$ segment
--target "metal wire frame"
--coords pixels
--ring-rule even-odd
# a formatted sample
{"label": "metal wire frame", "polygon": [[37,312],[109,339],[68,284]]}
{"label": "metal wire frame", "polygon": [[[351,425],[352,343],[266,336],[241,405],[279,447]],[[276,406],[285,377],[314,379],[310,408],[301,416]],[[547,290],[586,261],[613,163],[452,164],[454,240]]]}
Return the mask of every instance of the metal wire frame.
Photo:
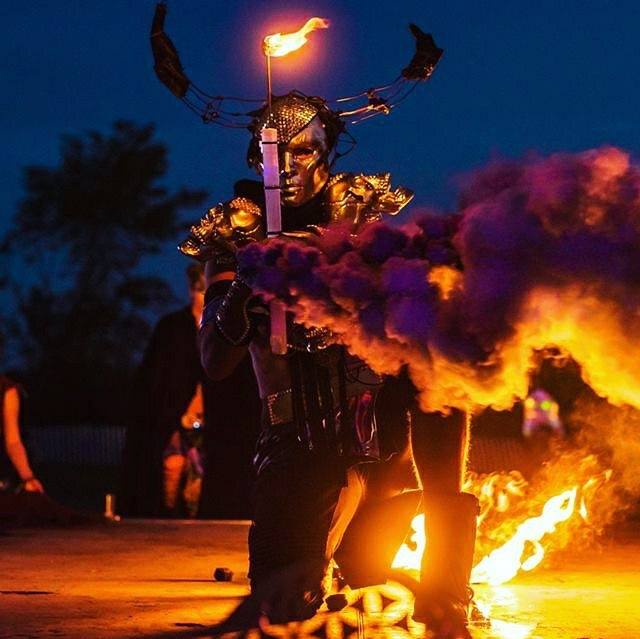
{"label": "metal wire frame", "polygon": [[[201,89],[188,78],[181,64],[177,50],[164,30],[164,21],[167,11],[166,2],[160,2],[156,7],[151,33],[151,41],[155,62],[155,69],[159,78],[188,108],[199,116],[205,124],[211,123],[228,128],[247,129],[256,115],[256,109],[244,110],[246,104],[261,105],[270,102],[271,97],[269,88],[267,99],[212,95]],[[353,95],[327,100],[327,104],[339,117],[350,120],[350,124],[357,124],[379,115],[388,115],[412,93],[419,83],[429,79],[442,54],[430,35],[424,33],[414,25],[409,26],[416,40],[416,52],[409,64],[392,82],[367,89]],[[344,135],[350,145],[347,151],[336,156],[343,156],[353,148],[355,141],[351,135]],[[350,109],[341,108],[346,103],[367,101]]]}

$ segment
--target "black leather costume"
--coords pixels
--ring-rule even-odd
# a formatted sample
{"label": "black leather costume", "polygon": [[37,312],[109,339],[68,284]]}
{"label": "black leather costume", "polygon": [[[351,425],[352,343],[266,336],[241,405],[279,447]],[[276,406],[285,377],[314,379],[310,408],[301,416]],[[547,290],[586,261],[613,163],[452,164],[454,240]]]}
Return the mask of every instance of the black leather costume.
{"label": "black leather costume", "polygon": [[[287,355],[276,355],[271,351],[268,307],[253,298],[250,289],[237,276],[232,282],[225,280],[214,283],[206,293],[203,326],[212,321],[219,339],[226,344],[227,353],[217,362],[205,362],[205,368],[214,376],[226,374],[229,361],[233,362],[243,349],[249,349],[263,404],[261,433],[256,450],[255,514],[250,536],[250,578],[256,582],[282,567],[313,557],[325,557],[329,531],[348,468],[361,461],[374,461],[389,456],[406,442],[406,424],[401,417],[393,423],[397,430],[380,437],[373,408],[383,380],[341,346],[332,344],[328,332],[306,329],[289,321]],[[287,232],[327,223],[331,214],[327,187],[303,207],[283,208],[283,230]],[[236,185],[237,196],[232,202],[249,200],[261,206],[260,183],[244,181]],[[230,266],[229,255],[216,262],[215,270],[225,272]]]}
{"label": "black leather costume", "polygon": [[[201,332],[203,364],[211,376],[226,377],[249,347],[260,385],[263,402],[263,431],[258,448],[259,471],[251,546],[251,571],[255,600],[266,599],[273,604],[290,597],[292,583],[298,582],[299,606],[268,611],[271,622],[312,615],[318,602],[307,595],[318,575],[312,568],[285,583],[286,588],[257,591],[256,587],[270,571],[329,556],[339,539],[331,539],[328,530],[339,530],[340,510],[337,489],[352,459],[348,443],[369,441],[374,422],[368,417],[362,421],[345,418],[350,406],[371,408],[353,383],[344,353],[331,347],[317,348],[326,336],[289,329],[290,345],[286,356],[271,357],[267,349],[265,309],[253,303],[250,292],[240,279],[233,280],[235,246],[247,241],[263,238],[261,199],[239,189],[235,199],[210,210],[180,248],[184,253],[205,261],[213,283]],[[237,100],[203,92],[186,76],[175,47],[163,30],[166,7],[162,2],[156,10],[151,36],[156,72],[161,81],[205,121],[235,128],[248,126],[253,135],[248,154],[249,164],[261,171],[260,132],[264,127],[278,129],[281,202],[285,207],[283,231],[296,235],[307,226],[348,219],[355,228],[386,213],[396,214],[412,197],[405,189],[390,190],[388,174],[370,176],[345,174],[329,175],[330,159],[347,120],[358,121],[388,113],[408,96],[417,82],[429,80],[443,52],[429,35],[415,25],[409,25],[416,40],[416,53],[395,81],[335,101],[332,108],[327,101],[295,92],[277,98],[269,95],[268,108],[247,112],[241,99],[239,108],[230,108]],[[469,598],[467,588],[473,551],[477,505],[472,496],[461,493],[467,454],[468,420],[463,412],[452,410],[448,415],[421,413],[410,394],[404,393],[408,401],[391,401],[391,424],[411,404],[411,437],[414,462],[423,487],[430,549],[423,560],[421,585],[416,598],[414,619],[422,619],[437,636],[471,637],[466,629]],[[368,519],[378,534],[373,540],[353,521],[349,528],[362,534],[351,546],[367,566],[378,556],[382,566],[390,555],[379,546],[381,531],[389,538],[393,550],[395,527],[416,504],[410,498],[399,511]],[[274,347],[281,353],[281,331],[274,331]],[[367,409],[353,412],[359,418],[372,412]],[[376,448],[367,446],[366,456]],[[355,429],[356,423],[369,427]]]}

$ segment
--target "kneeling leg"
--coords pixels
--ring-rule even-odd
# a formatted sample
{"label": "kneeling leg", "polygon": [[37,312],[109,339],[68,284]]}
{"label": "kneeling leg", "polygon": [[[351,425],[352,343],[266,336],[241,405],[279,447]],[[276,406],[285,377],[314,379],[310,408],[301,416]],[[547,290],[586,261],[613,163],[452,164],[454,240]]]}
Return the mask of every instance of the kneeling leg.
{"label": "kneeling leg", "polygon": [[478,503],[474,495],[461,492],[466,468],[469,431],[469,418],[464,412],[454,410],[447,416],[437,413],[424,413],[416,409],[412,414],[412,426],[411,435],[414,460],[423,488],[427,545],[421,568],[421,585],[415,601],[414,619],[425,622],[438,636],[467,637],[467,619],[471,598],[469,579],[473,561]]}

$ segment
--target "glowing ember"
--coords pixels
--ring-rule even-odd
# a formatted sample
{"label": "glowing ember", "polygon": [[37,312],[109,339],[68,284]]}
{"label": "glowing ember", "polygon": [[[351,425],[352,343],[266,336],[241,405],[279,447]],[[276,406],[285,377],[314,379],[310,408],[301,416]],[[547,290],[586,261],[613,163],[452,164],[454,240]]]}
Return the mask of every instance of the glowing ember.
{"label": "glowing ember", "polygon": [[588,517],[588,513],[584,497],[582,497],[579,509],[579,512],[582,518],[586,521],[587,521]]}
{"label": "glowing ember", "polygon": [[278,33],[266,36],[263,42],[263,51],[265,55],[273,57],[282,57],[302,47],[307,41],[307,35],[313,31],[320,29],[325,29],[329,27],[330,22],[324,18],[314,17],[308,20],[298,31],[286,34]]}

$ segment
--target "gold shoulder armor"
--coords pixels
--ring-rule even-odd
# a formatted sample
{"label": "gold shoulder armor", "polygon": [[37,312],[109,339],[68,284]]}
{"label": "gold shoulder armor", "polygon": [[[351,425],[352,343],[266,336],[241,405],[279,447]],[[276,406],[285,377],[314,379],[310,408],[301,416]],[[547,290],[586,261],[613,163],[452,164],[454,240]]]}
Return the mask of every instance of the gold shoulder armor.
{"label": "gold shoulder armor", "polygon": [[188,237],[178,246],[179,251],[190,257],[203,261],[210,259],[218,253],[223,252],[235,253],[237,247],[250,241],[262,239],[264,235],[262,224],[262,212],[259,206],[249,198],[237,197],[225,203],[220,203],[209,209],[197,224],[191,227]]}
{"label": "gold shoulder armor", "polygon": [[397,187],[392,191],[390,173],[384,173],[372,175],[341,173],[330,178],[327,186],[326,197],[331,221],[352,220],[355,227],[367,222],[381,220],[384,214],[395,215],[411,201],[414,196],[412,191],[403,187]]}

